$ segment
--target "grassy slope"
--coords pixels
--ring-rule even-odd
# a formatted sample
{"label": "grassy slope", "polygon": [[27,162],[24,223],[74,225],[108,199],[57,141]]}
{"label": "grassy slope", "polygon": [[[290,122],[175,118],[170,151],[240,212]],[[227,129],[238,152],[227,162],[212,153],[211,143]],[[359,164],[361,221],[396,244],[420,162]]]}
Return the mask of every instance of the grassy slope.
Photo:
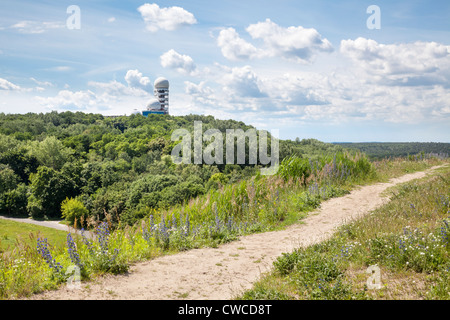
{"label": "grassy slope", "polygon": [[47,238],[50,243],[54,244],[55,247],[63,247],[65,244],[67,233],[63,231],[31,224],[24,223],[8,220],[0,219],[0,253],[10,251],[19,244],[35,247],[37,238]]}
{"label": "grassy slope", "polygon": [[[253,288],[242,295],[240,299],[390,299],[450,299],[450,259],[449,228],[450,168],[447,166],[429,177],[404,184],[389,190],[391,201],[377,210],[371,215],[342,227],[331,240],[306,248],[300,248],[279,258],[274,264],[274,270],[261,279]],[[368,289],[367,282],[369,276],[366,272],[370,265],[377,265],[380,269],[381,289]]]}
{"label": "grassy slope", "polygon": [[[2,294],[3,298],[25,295],[27,295],[33,292],[38,292],[46,288],[54,287],[58,284],[51,279],[52,275],[40,257],[35,253],[29,253],[29,250],[18,250],[19,256],[19,265],[10,269],[11,265],[15,265],[17,259],[8,260],[3,261],[6,272],[3,276],[5,277],[4,288],[9,288]],[[141,260],[150,258],[162,253],[158,247],[152,246],[148,247],[144,235],[134,232],[139,230],[130,229],[125,231],[112,234],[110,241],[111,247],[117,248],[121,251],[122,258],[131,263]],[[394,176],[398,176],[408,172],[418,171],[439,163],[437,160],[432,160],[420,162],[402,161],[393,161],[376,163],[379,175],[366,183],[376,182]],[[283,193],[280,192],[280,199],[287,213],[293,210],[290,206],[297,204],[299,197],[286,192],[286,198],[282,197]],[[55,249],[55,253],[60,252],[64,247],[64,238],[51,238],[51,235],[44,234],[49,238],[49,242]],[[302,218],[306,214],[301,212],[296,212],[296,220],[288,214],[285,221],[282,225],[293,223]],[[20,261],[24,255],[30,256],[30,261],[34,265],[32,273],[29,273],[30,268]],[[67,253],[57,255],[55,254],[57,261],[61,261],[66,264],[70,263]],[[78,243],[81,256],[87,257],[87,251],[85,247]],[[230,239],[213,239],[214,241],[219,240],[219,244],[222,240],[229,241],[236,237],[232,235]],[[22,240],[20,247],[23,249],[27,245]],[[0,230],[8,230],[9,234],[14,233],[8,227]],[[228,233],[224,233],[217,236],[228,236]],[[204,244],[213,246],[216,242]],[[351,189],[351,185],[342,187]],[[198,206],[202,207],[204,206],[201,201]],[[0,273],[0,285],[3,277]],[[25,230],[23,238],[27,238]],[[197,245],[190,243],[190,247]],[[238,185],[232,188],[238,188]],[[40,276],[35,278],[36,274]],[[10,272],[18,272],[13,274]]]}

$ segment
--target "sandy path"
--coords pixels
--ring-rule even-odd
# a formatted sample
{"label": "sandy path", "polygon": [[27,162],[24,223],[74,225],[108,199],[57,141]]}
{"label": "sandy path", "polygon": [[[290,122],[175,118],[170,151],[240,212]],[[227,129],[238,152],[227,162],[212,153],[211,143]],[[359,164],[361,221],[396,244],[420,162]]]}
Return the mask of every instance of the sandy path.
{"label": "sandy path", "polygon": [[422,178],[436,167],[426,171],[409,174],[393,179],[389,182],[362,187],[343,197],[331,199],[323,203],[321,208],[312,213],[299,224],[293,225],[284,230],[246,236],[237,241],[214,248],[197,249],[168,256],[163,256],[147,262],[137,264],[131,267],[128,275],[107,276],[87,284],[83,284],[81,289],[69,290],[66,286],[59,290],[36,295],[32,299],[46,299],[85,300],[107,299],[134,300],[149,299],[154,300],[179,299],[202,300],[211,299],[220,300],[231,299],[243,290],[251,287],[253,282],[257,281],[263,272],[269,271],[274,260],[284,252],[289,252],[301,245],[307,245],[321,241],[330,236],[338,226],[361,215],[368,213],[389,200],[380,194],[389,187],[418,178]]}

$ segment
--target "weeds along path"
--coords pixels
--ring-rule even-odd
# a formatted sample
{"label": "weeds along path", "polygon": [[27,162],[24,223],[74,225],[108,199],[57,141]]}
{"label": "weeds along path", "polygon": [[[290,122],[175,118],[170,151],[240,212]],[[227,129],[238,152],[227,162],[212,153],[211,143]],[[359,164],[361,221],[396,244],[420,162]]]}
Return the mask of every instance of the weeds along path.
{"label": "weeds along path", "polygon": [[137,300],[145,299],[160,300],[177,299],[204,300],[209,299],[222,300],[231,299],[244,290],[252,287],[252,283],[258,280],[262,273],[269,271],[272,266],[272,262],[284,252],[289,252],[298,247],[319,242],[331,236],[335,228],[360,216],[368,213],[390,200],[381,194],[388,188],[400,183],[423,177],[437,166],[426,171],[409,174],[391,180],[387,183],[381,183],[361,187],[345,196],[328,200],[322,203],[321,208],[313,212],[299,224],[293,225],[281,231],[270,232],[246,236],[237,241],[214,248],[203,248],[166,256],[132,266],[128,275],[107,276],[83,285],[80,289],[70,290],[64,286],[59,290],[33,296],[32,299],[44,299],[87,300],[106,299]]}

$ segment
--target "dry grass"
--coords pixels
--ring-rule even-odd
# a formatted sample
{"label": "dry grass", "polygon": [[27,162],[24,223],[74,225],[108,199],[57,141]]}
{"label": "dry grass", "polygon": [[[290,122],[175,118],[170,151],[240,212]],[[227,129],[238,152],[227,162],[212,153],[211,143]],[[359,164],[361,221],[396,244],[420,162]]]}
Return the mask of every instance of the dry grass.
{"label": "dry grass", "polygon": [[403,270],[394,272],[386,268],[380,267],[381,272],[380,277],[382,287],[379,289],[367,289],[368,275],[365,268],[349,267],[344,274],[347,280],[352,283],[353,289],[358,291],[362,290],[366,290],[366,294],[369,299],[378,300],[424,300],[426,297],[426,292],[431,283],[431,279],[430,275],[416,272],[409,270]]}

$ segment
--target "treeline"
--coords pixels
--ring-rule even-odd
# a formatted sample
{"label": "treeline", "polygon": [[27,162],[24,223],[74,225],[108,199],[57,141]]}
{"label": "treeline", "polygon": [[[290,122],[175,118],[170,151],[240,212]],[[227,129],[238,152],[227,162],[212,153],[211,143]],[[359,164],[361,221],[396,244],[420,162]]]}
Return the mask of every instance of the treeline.
{"label": "treeline", "polygon": [[378,160],[391,157],[393,158],[398,157],[404,157],[429,154],[434,154],[439,156],[448,157],[450,154],[450,143],[428,142],[403,142],[401,143],[334,143],[337,145],[350,149],[356,149],[368,155],[370,159]]}
{"label": "treeline", "polygon": [[[106,214],[116,222],[120,220],[131,224],[148,213],[149,208],[166,208],[202,194],[213,188],[247,178],[258,173],[259,165],[215,164],[211,165],[173,164],[170,154],[177,142],[171,140],[172,131],[182,128],[192,133],[195,121],[202,121],[203,130],[218,129],[224,133],[228,129],[241,129],[245,131],[253,127],[234,120],[218,120],[211,116],[188,115],[184,116],[172,116],[152,115],[148,118],[138,115],[115,117],[107,117],[97,114],[86,114],[79,112],[53,112],[42,114],[0,114],[0,214],[15,215],[28,215],[34,218],[61,218],[61,206],[63,202],[67,217],[74,212],[83,212],[83,221],[103,221]],[[334,153],[342,149],[342,147],[311,139],[299,141],[280,141],[280,161],[289,156],[296,155],[313,159],[325,153]]]}

